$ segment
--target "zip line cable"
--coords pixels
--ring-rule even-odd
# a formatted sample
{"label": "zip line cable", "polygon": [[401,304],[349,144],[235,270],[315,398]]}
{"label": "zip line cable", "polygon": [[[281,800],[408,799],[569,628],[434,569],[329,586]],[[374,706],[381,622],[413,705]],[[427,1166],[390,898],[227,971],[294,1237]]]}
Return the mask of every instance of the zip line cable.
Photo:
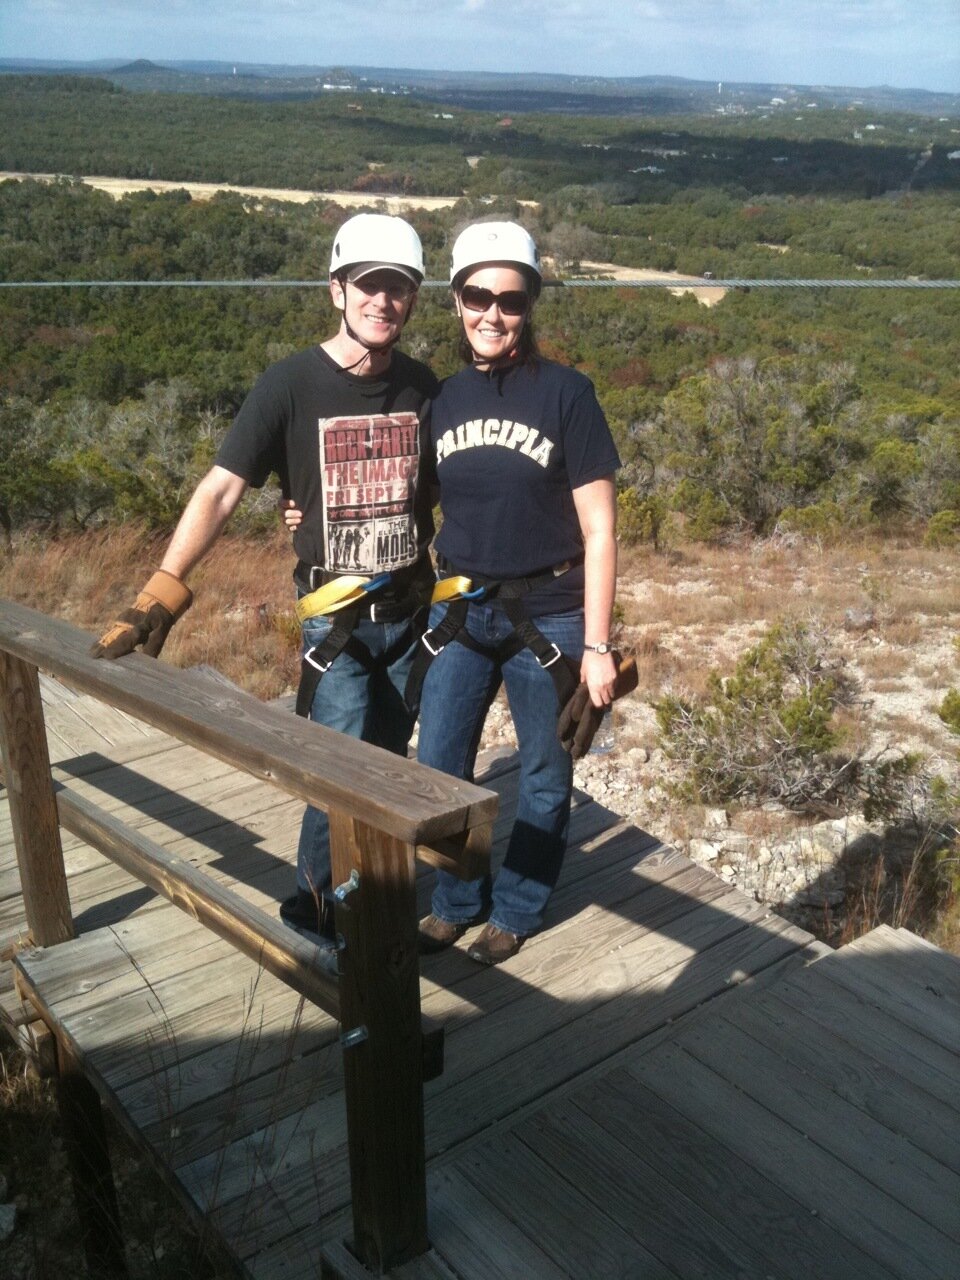
{"label": "zip line cable", "polygon": [[[868,279],[776,279],[722,278],[716,279],[660,277],[639,280],[589,279],[543,280],[543,290],[567,288],[642,288],[683,290],[722,289],[874,289],[927,290],[960,288],[960,280]],[[244,280],[114,280],[0,281],[0,289],[91,288],[327,288],[329,280],[248,279]],[[448,281],[424,281],[421,288],[449,288]]]}

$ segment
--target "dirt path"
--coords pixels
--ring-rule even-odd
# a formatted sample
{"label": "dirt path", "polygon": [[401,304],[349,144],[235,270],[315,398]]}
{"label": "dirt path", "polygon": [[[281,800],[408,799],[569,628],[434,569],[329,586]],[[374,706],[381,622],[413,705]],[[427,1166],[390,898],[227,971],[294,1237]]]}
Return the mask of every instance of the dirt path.
{"label": "dirt path", "polygon": [[678,296],[684,293],[692,293],[700,304],[708,307],[713,306],[720,302],[727,293],[727,289],[711,286],[701,287],[701,278],[685,275],[672,271],[660,271],[652,269],[637,269],[618,266],[614,264],[589,261],[582,261],[581,266],[587,271],[623,281],[632,281],[650,279],[676,278],[678,281],[689,282],[680,287],[669,289],[671,293]]}
{"label": "dirt path", "polygon": [[[409,209],[423,209],[432,210],[452,207],[460,197],[454,196],[404,196],[349,192],[323,192],[287,189],[237,186],[225,184],[120,178],[97,176],[85,176],[81,179],[85,184],[109,194],[116,199],[133,192],[152,191],[157,193],[179,190],[187,190],[193,199],[209,200],[219,191],[234,192],[251,199],[284,201],[301,204],[316,200],[326,200],[346,208],[382,203],[391,213]],[[60,175],[39,173],[0,172],[0,181],[30,179],[38,181],[54,181]]]}

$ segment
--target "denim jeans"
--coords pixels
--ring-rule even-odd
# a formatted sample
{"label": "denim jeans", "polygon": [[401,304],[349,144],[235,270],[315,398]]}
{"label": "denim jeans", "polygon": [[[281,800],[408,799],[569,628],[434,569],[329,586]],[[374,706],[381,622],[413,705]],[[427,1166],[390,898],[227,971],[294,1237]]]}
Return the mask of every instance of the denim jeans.
{"label": "denim jeans", "polygon": [[[388,663],[377,663],[371,672],[345,651],[340,654],[318,684],[310,712],[310,720],[328,727],[405,756],[415,723],[402,698],[418,640],[409,619],[387,624],[362,619],[353,635],[365,645],[374,659],[386,654],[393,655]],[[297,859],[297,888],[331,897],[331,870],[327,814],[308,805],[301,826]],[[303,651],[323,641],[333,625],[328,616],[316,616],[302,624]]]}
{"label": "denim jeans", "polygon": [[[572,788],[572,761],[556,736],[557,700],[550,672],[540,667],[530,649],[524,648],[501,668],[491,659],[454,640],[432,661],[424,681],[420,711],[418,761],[470,781],[486,713],[499,687],[501,672],[517,735],[520,759],[520,781],[517,814],[502,867],[492,885],[488,877],[466,882],[440,870],[432,900],[432,913],[445,921],[458,923],[475,920],[491,905],[490,922],[500,928],[525,937],[540,928],[546,906],[561,870],[566,844]],[[582,611],[536,617],[535,622],[543,635],[576,661],[582,656],[584,628]],[[471,637],[490,647],[507,636],[512,628],[503,611],[491,605],[470,605],[466,624]],[[436,626],[446,613],[444,604],[432,608],[429,625]]]}

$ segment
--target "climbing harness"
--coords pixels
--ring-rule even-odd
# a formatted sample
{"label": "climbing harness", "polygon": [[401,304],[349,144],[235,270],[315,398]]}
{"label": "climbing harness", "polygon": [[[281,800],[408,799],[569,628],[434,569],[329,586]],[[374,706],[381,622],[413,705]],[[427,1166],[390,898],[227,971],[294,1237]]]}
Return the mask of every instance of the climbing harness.
{"label": "climbing harness", "polygon": [[[418,713],[423,682],[431,663],[448,644],[455,641],[493,660],[501,668],[523,648],[530,649],[538,664],[551,676],[560,708],[570,700],[579,682],[579,665],[561,651],[556,644],[547,640],[523,608],[523,597],[531,591],[548,584],[583,562],[582,554],[531,576],[512,579],[496,579],[475,575],[467,576],[453,572],[437,581],[431,603],[449,603],[445,615],[439,623],[422,634],[405,690],[405,700],[412,715]],[[465,626],[470,604],[498,600],[513,630],[495,646],[487,646],[474,639]],[[442,573],[450,567],[441,557],[439,564]]]}
{"label": "climbing harness", "polygon": [[[410,639],[406,633],[375,658],[364,643],[354,634],[360,621],[365,619],[384,624],[410,620],[414,628],[423,612],[425,578],[429,568],[428,561],[422,560],[404,569],[371,577],[329,573],[318,566],[299,563],[294,578],[309,582],[312,589],[301,596],[294,609],[301,624],[313,617],[335,615],[330,631],[322,641],[306,649],[302,658],[295,714],[308,717],[320,681],[341,653],[346,652],[369,672],[380,666],[389,666],[409,647]],[[389,591],[388,597],[371,600],[371,595]]]}

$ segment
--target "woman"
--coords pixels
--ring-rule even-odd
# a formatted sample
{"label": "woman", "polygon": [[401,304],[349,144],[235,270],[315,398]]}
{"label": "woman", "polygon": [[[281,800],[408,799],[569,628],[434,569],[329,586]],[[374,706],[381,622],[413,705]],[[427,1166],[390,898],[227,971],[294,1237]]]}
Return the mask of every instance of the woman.
{"label": "woman", "polygon": [[489,912],[487,923],[466,953],[481,964],[496,964],[517,953],[525,938],[539,929],[564,858],[572,789],[572,761],[557,737],[559,651],[573,660],[596,708],[610,703],[617,669],[609,645],[616,567],[614,474],[620,460],[589,379],[538,354],[531,322],[542,279],[537,246],[523,227],[509,222],[485,222],[467,227],[453,247],[451,281],[467,367],[444,382],[433,406],[430,429],[443,521],[436,543],[440,581],[433,606],[421,656],[429,659],[420,696],[419,761],[453,775],[470,780],[486,712],[502,681],[515,723],[520,759],[519,806],[503,864],[492,886],[488,878],[465,882],[441,870],[433,893],[431,913],[420,924],[420,949],[429,953],[450,946]]}

